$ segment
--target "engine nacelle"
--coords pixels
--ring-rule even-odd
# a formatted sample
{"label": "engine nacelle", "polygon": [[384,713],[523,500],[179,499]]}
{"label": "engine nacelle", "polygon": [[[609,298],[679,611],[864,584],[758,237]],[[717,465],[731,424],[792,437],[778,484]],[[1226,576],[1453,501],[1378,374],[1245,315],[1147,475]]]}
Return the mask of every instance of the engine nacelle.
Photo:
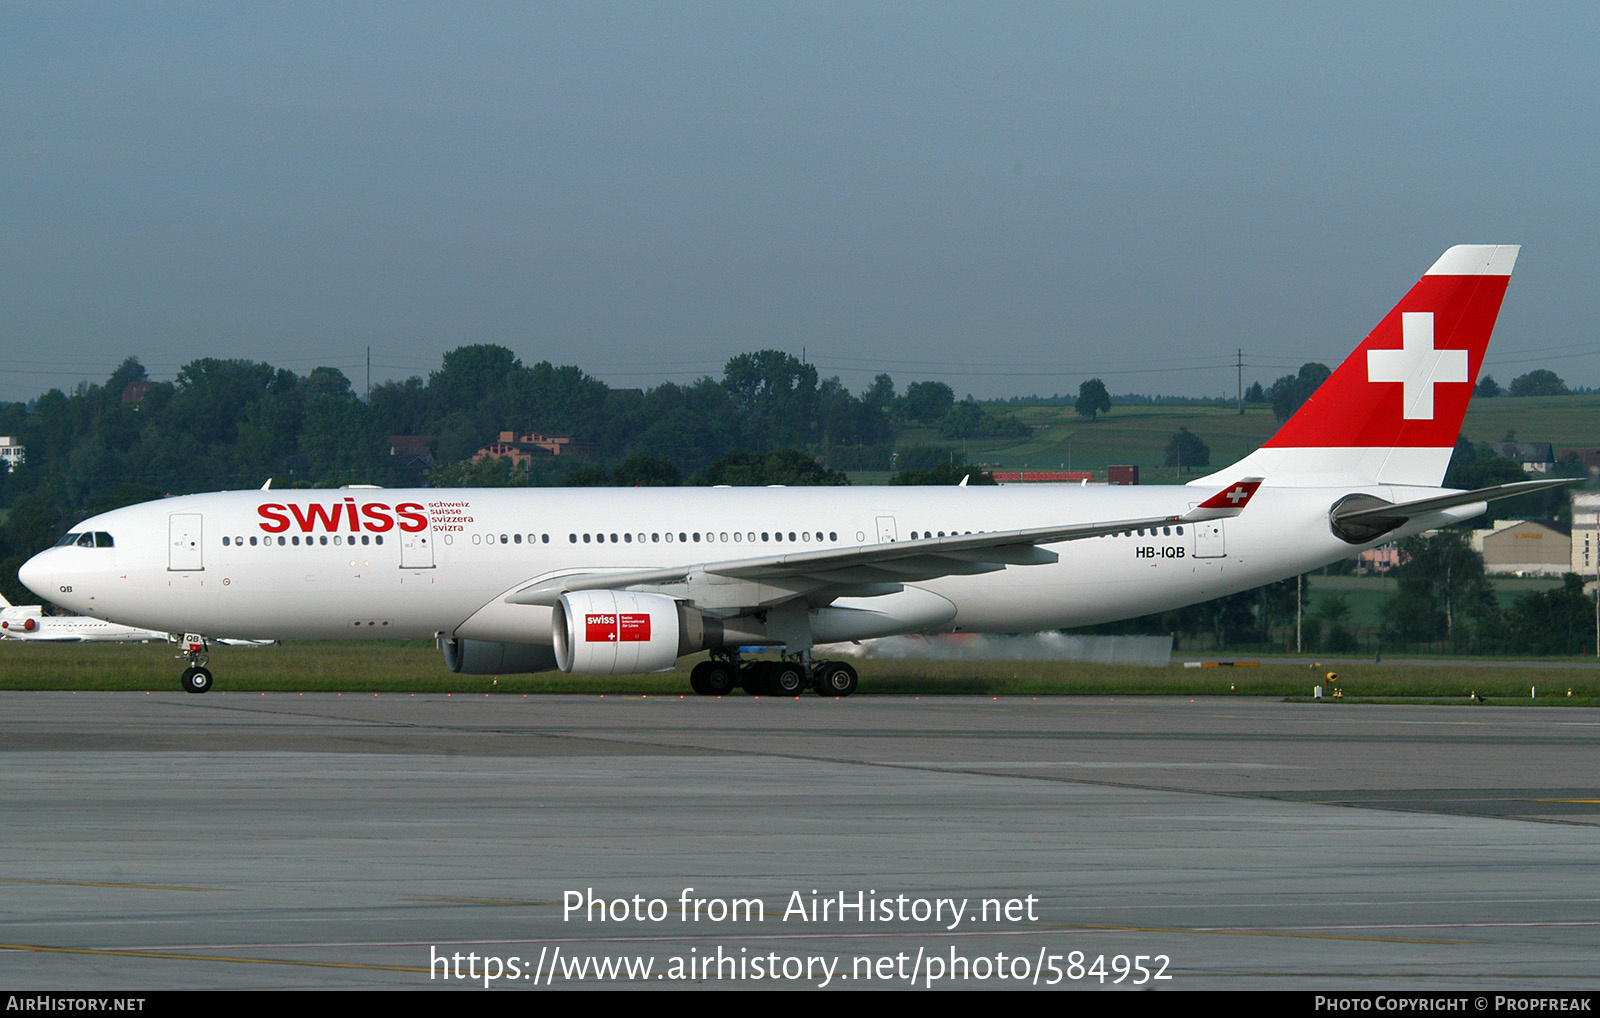
{"label": "engine nacelle", "polygon": [[700,612],[664,595],[612,590],[567,592],[558,600],[552,619],[555,661],[564,672],[583,674],[627,674],[669,669],[679,656],[706,648],[705,621]]}
{"label": "engine nacelle", "polygon": [[453,673],[480,675],[502,675],[530,673],[553,670],[557,665],[552,647],[539,644],[506,643],[467,639],[448,639],[441,642],[447,668]]}

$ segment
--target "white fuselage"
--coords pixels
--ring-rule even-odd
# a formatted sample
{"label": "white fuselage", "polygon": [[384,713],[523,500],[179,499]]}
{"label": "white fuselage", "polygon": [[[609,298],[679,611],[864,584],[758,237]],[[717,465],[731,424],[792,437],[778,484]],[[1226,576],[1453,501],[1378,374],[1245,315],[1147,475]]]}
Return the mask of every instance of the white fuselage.
{"label": "white fuselage", "polygon": [[[114,537],[112,547],[61,546],[42,552],[23,567],[21,579],[44,598],[84,614],[154,630],[257,639],[439,636],[549,644],[550,608],[506,603],[507,594],[566,573],[664,568],[946,535],[1183,514],[1215,490],[1178,486],[1140,487],[913,487],[240,491],[186,496],[111,511],[79,526]],[[1268,483],[1240,517],[1046,545],[1060,561],[907,584],[954,606],[945,620],[929,626],[925,613],[907,622],[907,630],[1027,632],[1092,624],[1167,610],[1283,579],[1359,552],[1330,531],[1327,512],[1336,500],[1359,489],[1396,502],[1438,490],[1389,487],[1283,488]],[[1383,540],[1471,516],[1472,506],[1420,520]]]}

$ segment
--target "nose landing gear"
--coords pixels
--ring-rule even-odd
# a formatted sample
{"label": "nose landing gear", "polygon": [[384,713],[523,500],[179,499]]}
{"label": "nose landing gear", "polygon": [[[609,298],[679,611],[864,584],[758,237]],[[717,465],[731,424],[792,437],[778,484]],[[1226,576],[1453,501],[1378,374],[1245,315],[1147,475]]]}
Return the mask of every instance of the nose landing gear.
{"label": "nose landing gear", "polygon": [[184,634],[182,641],[183,652],[178,656],[189,663],[180,677],[180,683],[185,693],[198,694],[207,692],[213,686],[213,676],[205,666],[208,662],[208,644],[205,638],[198,634]]}

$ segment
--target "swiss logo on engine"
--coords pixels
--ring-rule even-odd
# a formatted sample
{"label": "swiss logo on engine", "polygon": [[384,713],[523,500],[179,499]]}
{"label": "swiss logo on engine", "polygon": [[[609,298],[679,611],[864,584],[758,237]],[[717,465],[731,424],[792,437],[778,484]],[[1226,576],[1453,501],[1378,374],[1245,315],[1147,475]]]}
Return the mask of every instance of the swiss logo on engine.
{"label": "swiss logo on engine", "polygon": [[585,615],[586,641],[591,642],[648,642],[651,638],[650,616],[646,613],[624,613],[620,614],[589,614]]}

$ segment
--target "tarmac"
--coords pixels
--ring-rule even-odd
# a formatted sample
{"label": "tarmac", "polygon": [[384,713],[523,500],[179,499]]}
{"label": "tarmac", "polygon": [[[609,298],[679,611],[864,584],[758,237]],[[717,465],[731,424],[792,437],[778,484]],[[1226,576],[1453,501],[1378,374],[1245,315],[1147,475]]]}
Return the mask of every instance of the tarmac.
{"label": "tarmac", "polygon": [[1596,990],[1600,975],[1600,710],[1580,708],[1392,706],[1241,698],[876,696],[779,698],[237,693],[0,693],[0,986],[25,991],[245,988],[836,988],[982,987],[1336,990]]}

